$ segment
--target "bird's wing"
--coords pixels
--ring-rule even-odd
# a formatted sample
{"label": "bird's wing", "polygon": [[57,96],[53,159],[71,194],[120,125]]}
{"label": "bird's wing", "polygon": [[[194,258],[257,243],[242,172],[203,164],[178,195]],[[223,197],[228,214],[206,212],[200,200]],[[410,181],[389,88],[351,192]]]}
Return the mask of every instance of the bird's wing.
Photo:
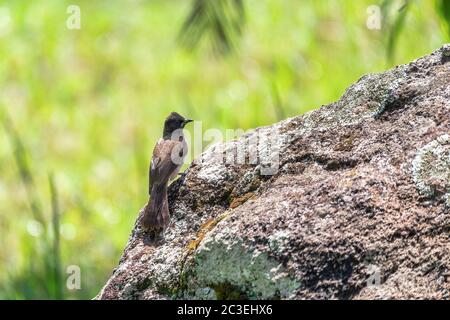
{"label": "bird's wing", "polygon": [[179,149],[182,148],[181,142],[173,140],[168,140],[160,139],[156,145],[154,149],[149,172],[149,195],[151,192],[151,188],[154,183],[167,183],[170,177],[179,166],[173,162],[172,157],[172,152],[178,152]]}

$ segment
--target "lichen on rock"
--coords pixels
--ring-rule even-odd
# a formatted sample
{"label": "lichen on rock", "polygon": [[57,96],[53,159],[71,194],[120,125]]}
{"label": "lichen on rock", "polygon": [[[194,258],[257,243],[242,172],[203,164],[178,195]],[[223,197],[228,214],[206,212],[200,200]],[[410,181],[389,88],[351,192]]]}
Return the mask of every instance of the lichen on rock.
{"label": "lichen on rock", "polygon": [[[213,288],[214,296],[256,299],[267,299],[290,298],[299,286],[299,282],[290,276],[281,263],[269,257],[267,252],[262,252],[244,244],[235,231],[231,231],[229,228],[218,225],[214,232],[205,239],[195,253],[191,263],[184,269],[187,285],[187,296],[193,298],[201,298],[196,293],[202,288]],[[224,287],[228,290],[224,293]]]}
{"label": "lichen on rock", "polygon": [[420,192],[430,197],[434,196],[441,197],[446,200],[446,204],[450,207],[450,134],[445,134],[440,136],[420,149],[413,162],[413,174],[414,180]]}

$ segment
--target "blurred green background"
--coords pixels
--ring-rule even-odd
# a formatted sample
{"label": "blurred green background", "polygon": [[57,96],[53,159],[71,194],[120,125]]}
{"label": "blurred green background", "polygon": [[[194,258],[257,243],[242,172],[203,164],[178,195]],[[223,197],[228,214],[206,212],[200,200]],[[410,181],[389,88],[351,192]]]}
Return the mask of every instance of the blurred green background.
{"label": "blurred green background", "polygon": [[[171,110],[201,121],[204,128],[237,128],[248,129],[273,123],[283,118],[298,115],[336,100],[350,84],[366,73],[382,71],[395,64],[406,63],[439,47],[449,40],[444,1],[391,1],[388,8],[385,1],[244,0],[245,18],[242,35],[234,40],[234,50],[227,54],[216,54],[206,37],[194,48],[180,46],[180,30],[193,7],[193,2],[184,0],[122,1],[33,1],[17,0],[0,2],[0,266],[0,299],[89,299],[96,295],[117,264],[138,213],[147,201],[148,165],[152,149],[161,132],[164,119]],[[386,14],[381,30],[369,30],[366,25],[368,6],[379,3]],[[72,3],[81,8],[81,29],[69,30],[66,26],[67,8]],[[68,290],[66,268],[75,264],[81,269],[81,290]],[[409,11],[399,10],[407,2]]]}

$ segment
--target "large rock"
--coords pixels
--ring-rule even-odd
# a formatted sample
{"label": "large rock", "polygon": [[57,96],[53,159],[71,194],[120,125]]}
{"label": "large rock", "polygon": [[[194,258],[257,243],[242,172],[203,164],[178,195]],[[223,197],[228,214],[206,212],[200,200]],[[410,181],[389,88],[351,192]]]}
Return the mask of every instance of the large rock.
{"label": "large rock", "polygon": [[[450,299],[450,44],[429,55],[381,74],[366,75],[350,87],[338,101],[307,114],[286,120],[272,126],[257,129],[235,141],[213,146],[192,163],[185,175],[170,186],[169,198],[172,224],[162,237],[156,239],[141,230],[138,219],[119,265],[97,297],[103,299],[237,298],[325,299],[410,298]],[[243,148],[254,152],[256,147],[272,149],[269,160],[279,160],[278,170],[267,176],[267,163],[251,164],[248,158],[243,165],[223,160],[223,155]],[[276,141],[269,142],[261,137],[267,135],[277,136]]]}

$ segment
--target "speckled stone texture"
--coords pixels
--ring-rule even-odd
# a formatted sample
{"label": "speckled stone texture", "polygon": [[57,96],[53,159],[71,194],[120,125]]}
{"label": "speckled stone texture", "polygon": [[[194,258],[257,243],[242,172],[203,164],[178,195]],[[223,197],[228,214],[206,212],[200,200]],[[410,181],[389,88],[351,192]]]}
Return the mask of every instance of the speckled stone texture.
{"label": "speckled stone texture", "polygon": [[[267,299],[450,299],[450,45],[446,45],[430,55],[380,74],[366,75],[350,87],[338,101],[310,113],[283,121],[272,126],[257,129],[234,141],[213,146],[192,163],[185,175],[170,186],[169,199],[172,224],[162,237],[155,239],[139,228],[139,217],[117,268],[96,298],[101,299],[225,299],[230,298]],[[255,136],[277,131],[276,147],[279,152],[279,168],[275,175],[261,175],[262,164],[231,164],[222,162],[224,152],[248,146]]]}

